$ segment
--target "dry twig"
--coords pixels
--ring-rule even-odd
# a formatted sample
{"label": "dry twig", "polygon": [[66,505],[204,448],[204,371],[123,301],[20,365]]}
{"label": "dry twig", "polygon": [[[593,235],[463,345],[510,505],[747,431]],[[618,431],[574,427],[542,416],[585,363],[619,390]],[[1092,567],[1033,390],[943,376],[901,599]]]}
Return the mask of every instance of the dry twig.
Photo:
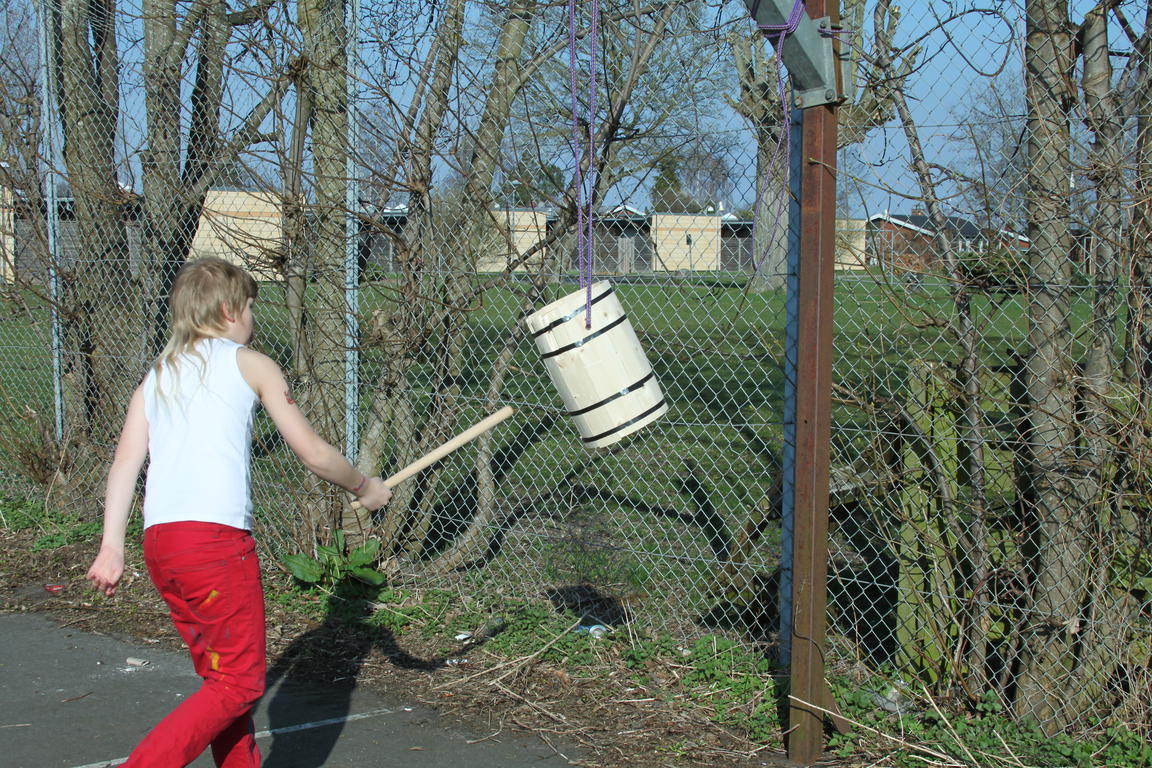
{"label": "dry twig", "polygon": [[540,648],[530,654],[481,671],[457,680],[448,682],[436,687],[436,689],[461,684],[490,673],[506,668],[511,667],[508,671],[491,681],[490,685],[498,683],[510,675],[516,672],[541,655],[553,646],[562,638],[581,624],[579,619]]}

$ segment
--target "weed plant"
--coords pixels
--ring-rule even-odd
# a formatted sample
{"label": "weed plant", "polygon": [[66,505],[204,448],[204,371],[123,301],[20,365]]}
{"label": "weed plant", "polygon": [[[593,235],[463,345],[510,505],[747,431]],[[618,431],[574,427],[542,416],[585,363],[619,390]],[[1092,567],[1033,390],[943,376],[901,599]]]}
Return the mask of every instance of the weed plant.
{"label": "weed plant", "polygon": [[[39,534],[30,547],[31,551],[43,551],[56,549],[69,545],[87,542],[98,543],[102,528],[102,520],[46,508],[42,505],[32,501],[7,499],[0,501],[0,528],[15,531],[35,530]],[[140,527],[138,522],[132,532],[139,533]]]}
{"label": "weed plant", "polygon": [[997,696],[990,692],[971,709],[952,707],[947,709],[925,698],[911,696],[903,699],[898,714],[887,711],[882,705],[892,684],[879,676],[862,685],[857,681],[842,677],[831,680],[832,693],[843,714],[854,726],[852,734],[830,736],[828,751],[839,758],[865,758],[884,754],[892,765],[902,768],[923,765],[926,760],[957,765],[984,766],[1025,766],[1029,768],[1149,768],[1152,764],[1152,744],[1127,726],[1094,721],[1081,735],[1047,734],[1035,723],[1014,721],[1007,716]]}

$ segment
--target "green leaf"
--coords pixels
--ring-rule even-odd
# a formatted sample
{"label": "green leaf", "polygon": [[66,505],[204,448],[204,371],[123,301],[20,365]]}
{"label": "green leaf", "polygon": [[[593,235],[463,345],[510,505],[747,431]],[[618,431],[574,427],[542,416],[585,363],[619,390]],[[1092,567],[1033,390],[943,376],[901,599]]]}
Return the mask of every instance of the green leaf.
{"label": "green leaf", "polygon": [[353,567],[348,571],[353,577],[371,586],[382,586],[386,580],[385,576],[379,572],[373,569],[365,567]]}
{"label": "green leaf", "polygon": [[379,541],[375,539],[371,539],[351,552],[348,557],[348,561],[349,565],[354,567],[361,566],[366,566],[375,562],[380,549]]}
{"label": "green leaf", "polygon": [[342,558],[342,552],[333,545],[318,545],[315,549],[320,560],[324,562],[330,563],[338,561]]}
{"label": "green leaf", "polygon": [[323,568],[319,562],[302,553],[296,553],[284,557],[282,562],[296,579],[308,584],[319,583],[323,577]]}

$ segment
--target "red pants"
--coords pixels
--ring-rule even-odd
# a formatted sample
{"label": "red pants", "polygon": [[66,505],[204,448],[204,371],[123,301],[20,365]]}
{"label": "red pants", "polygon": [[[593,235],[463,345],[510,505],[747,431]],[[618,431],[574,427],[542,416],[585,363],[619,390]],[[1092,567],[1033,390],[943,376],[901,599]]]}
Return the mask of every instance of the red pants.
{"label": "red pants", "polygon": [[153,525],[144,532],[144,555],[151,579],[169,607],[173,622],[189,648],[196,672],[204,679],[200,688],[155,726],[133,752],[126,764],[129,768],[182,768],[192,762],[210,745],[216,765],[225,768],[258,768],[261,759],[253,735],[251,711],[263,693],[265,682],[265,618],[260,569],[252,536],[246,531],[211,523],[185,522]]}

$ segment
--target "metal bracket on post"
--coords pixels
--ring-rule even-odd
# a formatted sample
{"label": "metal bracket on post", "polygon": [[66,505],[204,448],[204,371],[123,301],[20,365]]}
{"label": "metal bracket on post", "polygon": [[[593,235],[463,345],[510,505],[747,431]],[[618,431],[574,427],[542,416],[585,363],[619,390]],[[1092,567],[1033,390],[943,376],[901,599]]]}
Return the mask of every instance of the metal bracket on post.
{"label": "metal bracket on post", "polygon": [[[793,90],[797,107],[806,108],[839,102],[851,96],[844,92],[844,84],[850,81],[844,70],[847,64],[837,52],[832,40],[833,28],[830,17],[812,18],[804,13],[795,31],[785,37],[779,53],[793,81]],[[760,27],[782,27],[786,25],[795,0],[744,0],[753,18]]]}

